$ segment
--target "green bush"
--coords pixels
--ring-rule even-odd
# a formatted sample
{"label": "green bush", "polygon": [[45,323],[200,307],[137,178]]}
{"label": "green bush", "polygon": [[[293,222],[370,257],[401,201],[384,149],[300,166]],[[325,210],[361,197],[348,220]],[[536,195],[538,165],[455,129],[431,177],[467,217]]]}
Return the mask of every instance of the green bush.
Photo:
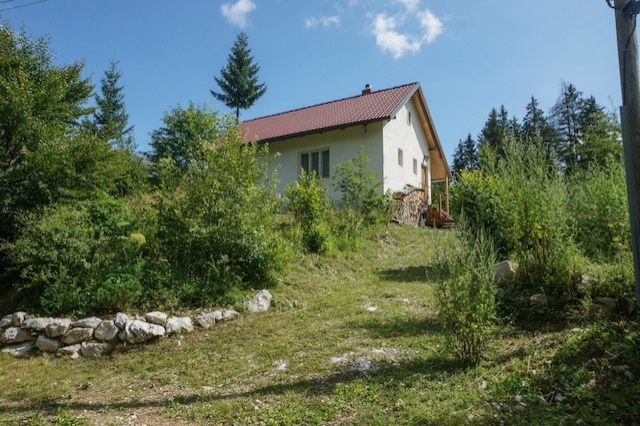
{"label": "green bush", "polygon": [[325,217],[329,208],[329,200],[322,182],[315,172],[309,175],[302,169],[299,179],[285,188],[285,193],[289,201],[289,206],[295,217],[302,227],[302,239],[304,247],[309,251],[318,253],[326,250],[329,239],[329,229],[326,223]]}
{"label": "green bush", "polygon": [[496,256],[492,241],[482,229],[476,231],[470,228],[464,218],[456,227],[456,236],[461,242],[460,246],[453,248],[446,259],[446,267],[449,277],[436,288],[436,301],[439,311],[439,316],[446,338],[446,348],[465,364],[477,364],[480,360],[496,316],[495,301],[496,288],[494,280],[494,267]]}
{"label": "green bush", "polygon": [[278,274],[284,267],[287,250],[281,237],[276,231],[275,213],[276,209],[275,184],[268,174],[267,146],[245,145],[242,141],[242,135],[235,130],[230,130],[226,135],[218,140],[215,146],[204,145],[181,178],[176,182],[163,186],[164,190],[158,201],[158,235],[163,256],[167,261],[172,277],[172,291],[182,303],[194,305],[217,301],[233,293],[235,289],[252,285],[259,287],[273,285],[277,280]]}

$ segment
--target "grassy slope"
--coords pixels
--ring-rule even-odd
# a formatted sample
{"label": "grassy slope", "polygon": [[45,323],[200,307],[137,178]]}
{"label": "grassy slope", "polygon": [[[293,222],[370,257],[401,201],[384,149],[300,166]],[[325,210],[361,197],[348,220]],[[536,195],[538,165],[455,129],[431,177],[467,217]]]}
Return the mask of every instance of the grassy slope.
{"label": "grassy slope", "polygon": [[[243,315],[240,319],[182,337],[172,337],[100,360],[71,360],[43,355],[20,361],[0,354],[0,424],[13,424],[21,420],[28,424],[194,424],[495,424],[575,424],[580,418],[587,424],[596,422],[631,423],[638,410],[637,361],[627,373],[614,367],[629,363],[626,357],[638,358],[636,340],[631,348],[599,340],[613,329],[605,325],[590,331],[577,324],[560,327],[538,326],[534,331],[504,326],[498,331],[485,361],[474,369],[462,370],[444,354],[432,294],[435,278],[431,272],[441,246],[450,243],[447,231],[392,226],[364,242],[358,252],[324,257],[307,256],[296,262],[274,293],[276,307],[264,314]],[[558,393],[563,393],[563,402],[547,404]],[[570,331],[578,325],[583,331]],[[592,354],[594,347],[603,352]]]}

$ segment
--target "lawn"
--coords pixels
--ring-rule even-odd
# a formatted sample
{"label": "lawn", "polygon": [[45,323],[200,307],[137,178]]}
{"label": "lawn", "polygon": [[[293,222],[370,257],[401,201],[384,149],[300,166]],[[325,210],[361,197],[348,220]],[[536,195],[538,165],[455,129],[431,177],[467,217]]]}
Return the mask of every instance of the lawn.
{"label": "lawn", "polygon": [[365,239],[355,252],[319,256],[307,255],[294,261],[279,286],[271,290],[275,300],[273,309],[261,314],[243,314],[239,319],[186,335],[166,338],[100,359],[72,359],[41,355],[19,360],[0,354],[0,424],[117,425],[218,424],[257,425],[338,424],[635,424],[640,417],[639,360],[637,322],[628,320],[598,321],[579,319],[557,321],[539,320],[522,323],[500,322],[481,365],[465,369],[445,352],[433,296],[444,246],[454,243],[449,231],[391,225]]}

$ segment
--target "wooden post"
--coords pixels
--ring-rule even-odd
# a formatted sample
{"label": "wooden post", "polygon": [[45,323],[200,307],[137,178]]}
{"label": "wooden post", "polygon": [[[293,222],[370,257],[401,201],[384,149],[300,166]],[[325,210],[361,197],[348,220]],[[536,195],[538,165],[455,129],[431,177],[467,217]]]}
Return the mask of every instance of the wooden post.
{"label": "wooden post", "polygon": [[614,0],[618,51],[623,104],[620,110],[622,127],[627,187],[629,206],[635,281],[636,285],[636,304],[640,307],[640,204],[640,189],[638,185],[640,181],[640,83],[638,77],[638,48],[636,32],[636,15],[625,13],[624,8],[631,0]]}
{"label": "wooden post", "polygon": [[445,204],[446,214],[449,215],[449,210],[450,206],[449,201],[449,180],[448,175],[445,174]]}
{"label": "wooden post", "polygon": [[442,213],[442,192],[438,191],[438,213],[440,217]]}

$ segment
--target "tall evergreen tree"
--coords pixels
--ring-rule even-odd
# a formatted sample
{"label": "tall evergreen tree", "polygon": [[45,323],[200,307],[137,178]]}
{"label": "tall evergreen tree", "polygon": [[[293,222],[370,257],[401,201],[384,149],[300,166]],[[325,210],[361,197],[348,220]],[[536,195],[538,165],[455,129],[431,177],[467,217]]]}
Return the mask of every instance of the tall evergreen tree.
{"label": "tall evergreen tree", "polygon": [[570,170],[578,161],[577,154],[580,137],[580,116],[581,108],[583,103],[582,92],[578,91],[574,85],[562,82],[561,93],[551,111],[551,115],[555,129],[558,135],[558,155],[565,168]]}
{"label": "tall evergreen tree", "polygon": [[498,155],[504,155],[504,147],[507,136],[516,136],[519,130],[519,125],[515,117],[510,120],[508,112],[502,104],[499,111],[494,108],[490,111],[488,118],[483,128],[478,136],[478,148],[481,152],[489,149]]}
{"label": "tall evergreen tree", "polygon": [[99,134],[109,141],[114,148],[131,150],[132,152],[135,148],[135,142],[133,136],[133,126],[128,126],[128,121],[129,117],[126,111],[124,100],[123,87],[118,85],[121,74],[117,67],[118,61],[111,59],[109,68],[101,80],[101,96],[96,93],[95,98],[97,108],[94,114],[94,123]]}
{"label": "tall evergreen tree", "polygon": [[527,104],[525,118],[524,116],[522,127],[522,140],[527,141],[538,141],[544,145],[550,154],[552,150],[556,150],[555,142],[557,138],[555,130],[546,118],[543,110],[539,108],[539,101],[532,95],[531,101]]}
{"label": "tall evergreen tree", "polygon": [[235,109],[236,114],[236,118],[239,122],[240,109],[248,109],[265,93],[267,88],[265,84],[258,82],[258,73],[260,69],[258,64],[254,63],[254,59],[248,46],[248,36],[242,31],[237,37],[230,53],[226,67],[222,68],[220,72],[221,76],[214,78],[221,90],[219,93],[211,89],[211,94],[217,99],[225,104],[227,107]]}
{"label": "tall evergreen tree", "polygon": [[470,133],[464,141],[460,140],[455,152],[453,160],[453,173],[458,174],[463,170],[469,170],[478,168],[478,157],[476,144]]}

